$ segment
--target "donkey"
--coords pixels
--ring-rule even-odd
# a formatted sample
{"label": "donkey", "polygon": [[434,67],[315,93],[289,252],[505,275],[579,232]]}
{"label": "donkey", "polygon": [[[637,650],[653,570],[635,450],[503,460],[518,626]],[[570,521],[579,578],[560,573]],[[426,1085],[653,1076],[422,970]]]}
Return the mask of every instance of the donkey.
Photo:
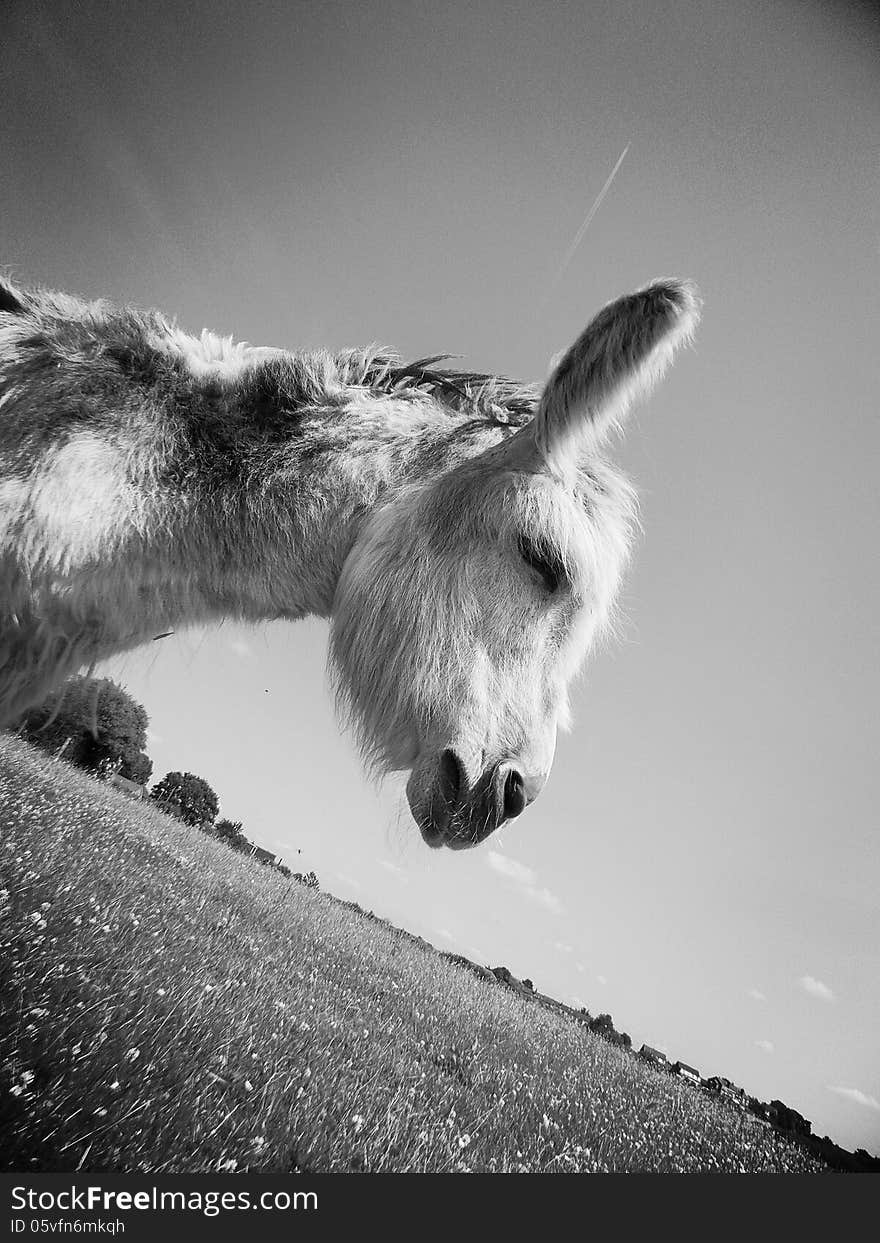
{"label": "donkey", "polygon": [[698,323],[699,297],[689,283],[662,279],[605,306],[564,355],[542,388],[449,367],[447,354],[408,362],[379,347],[335,353],[256,348],[205,332],[193,338],[164,315],[0,283],[0,724],[10,724],[75,671],[183,624],[319,616],[331,619],[330,665],[338,700],[373,773],[409,772],[406,793],[413,817],[428,846],[472,847],[535,800],[550,772],[558,728],[568,724],[568,687],[598,632],[609,623],[635,520],[635,492],[602,455],[602,444],[638,394],[650,389]]}

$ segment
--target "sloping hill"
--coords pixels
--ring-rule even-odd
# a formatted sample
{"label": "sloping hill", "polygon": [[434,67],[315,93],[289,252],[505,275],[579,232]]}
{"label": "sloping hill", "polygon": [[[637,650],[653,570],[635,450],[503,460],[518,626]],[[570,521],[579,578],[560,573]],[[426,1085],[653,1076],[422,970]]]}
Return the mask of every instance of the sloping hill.
{"label": "sloping hill", "polygon": [[0,735],[0,1167],[5,1169],[184,1172],[217,1170],[522,1171],[809,1171],[823,1168],[750,1118],[656,1072],[565,1018],[529,1003],[326,895],[305,888],[20,743]]}

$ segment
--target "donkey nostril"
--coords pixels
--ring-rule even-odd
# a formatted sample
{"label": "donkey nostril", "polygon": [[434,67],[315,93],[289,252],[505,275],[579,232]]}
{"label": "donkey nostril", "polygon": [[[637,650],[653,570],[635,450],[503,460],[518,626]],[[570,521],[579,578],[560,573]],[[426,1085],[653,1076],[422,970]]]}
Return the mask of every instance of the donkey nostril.
{"label": "donkey nostril", "polygon": [[507,776],[504,786],[504,819],[512,819],[520,815],[527,805],[527,800],[522,776],[516,769],[512,769]]}
{"label": "donkey nostril", "polygon": [[447,749],[442,752],[440,759],[439,783],[443,799],[449,809],[454,809],[458,803],[463,783],[462,767],[458,758],[452,750]]}

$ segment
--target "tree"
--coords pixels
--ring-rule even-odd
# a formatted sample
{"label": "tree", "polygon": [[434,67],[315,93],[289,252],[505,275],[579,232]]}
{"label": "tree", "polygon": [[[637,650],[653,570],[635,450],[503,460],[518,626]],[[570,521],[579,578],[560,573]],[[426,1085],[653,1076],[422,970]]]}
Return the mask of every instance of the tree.
{"label": "tree", "polygon": [[213,824],[219,808],[219,801],[217,795],[205,780],[192,773],[169,772],[151,790],[150,797],[188,824],[193,825],[208,823]]}
{"label": "tree", "polygon": [[810,1136],[812,1123],[798,1112],[780,1100],[774,1100],[769,1103],[775,1117],[776,1125],[781,1129],[789,1131],[802,1136]]}
{"label": "tree", "polygon": [[77,676],[68,680],[58,693],[41,706],[28,712],[19,725],[20,732],[30,741],[52,754],[62,753],[66,760],[92,772],[118,771],[124,776],[143,784],[150,776],[152,764],[145,752],[149,719],[144,708],[121,687],[109,679],[99,679]]}

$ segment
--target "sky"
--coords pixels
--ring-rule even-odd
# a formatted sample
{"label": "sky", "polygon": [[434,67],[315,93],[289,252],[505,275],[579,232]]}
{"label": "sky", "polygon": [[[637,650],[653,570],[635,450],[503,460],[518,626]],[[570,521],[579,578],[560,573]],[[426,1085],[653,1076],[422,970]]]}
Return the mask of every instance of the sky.
{"label": "sky", "polygon": [[[662,275],[694,278],[706,302],[697,340],[631,422],[615,455],[640,488],[644,531],[624,588],[622,637],[596,651],[574,694],[575,729],[561,738],[550,783],[529,812],[472,852],[428,851],[394,783],[376,791],[334,719],[325,671],[326,623],[316,621],[183,632],[105,666],[149,711],[155,777],[173,768],[203,775],[247,834],[332,890],[447,948],[531,978],[541,991],[613,1016],[617,1027],[763,1099],[781,1098],[846,1147],[880,1152],[880,1004],[877,706],[880,316],[880,29],[868,5],[785,0],[509,3],[229,3],[59,4],[5,0],[0,261],[17,281],[162,308],[194,331],[206,326],[254,343],[299,348],[386,343],[410,358],[449,350],[473,367],[538,381],[602,303]],[[629,151],[578,249],[559,271],[586,213],[628,143]]]}

